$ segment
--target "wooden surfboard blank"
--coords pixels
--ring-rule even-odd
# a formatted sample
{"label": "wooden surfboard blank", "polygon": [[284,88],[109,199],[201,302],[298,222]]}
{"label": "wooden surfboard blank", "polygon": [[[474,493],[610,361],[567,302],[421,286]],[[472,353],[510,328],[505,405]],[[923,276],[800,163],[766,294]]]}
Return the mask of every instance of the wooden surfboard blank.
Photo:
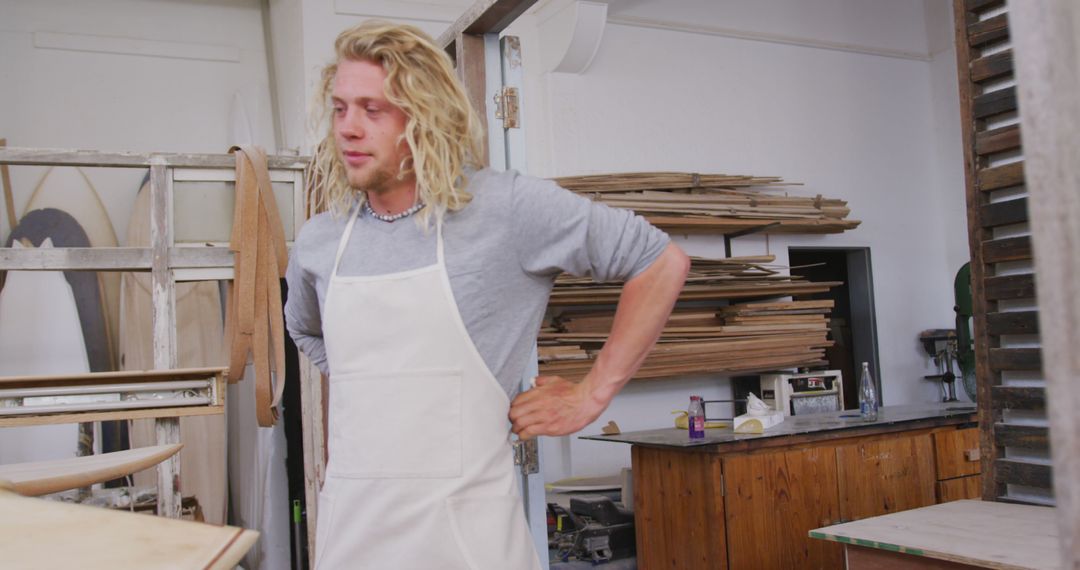
{"label": "wooden surfboard blank", "polygon": [[78,568],[82,570],[112,570],[120,568],[137,568],[143,570],[172,569],[232,569],[257,540],[259,533],[231,526],[220,526],[21,496],[11,492],[0,490],[0,510],[5,516],[0,519],[0,550],[3,554],[3,566],[13,568]]}
{"label": "wooden surfboard blank", "polygon": [[38,496],[86,486],[111,480],[151,467],[176,454],[183,444],[171,444],[133,449],[124,451],[49,461],[0,465],[0,480],[8,482],[16,492],[25,496]]}

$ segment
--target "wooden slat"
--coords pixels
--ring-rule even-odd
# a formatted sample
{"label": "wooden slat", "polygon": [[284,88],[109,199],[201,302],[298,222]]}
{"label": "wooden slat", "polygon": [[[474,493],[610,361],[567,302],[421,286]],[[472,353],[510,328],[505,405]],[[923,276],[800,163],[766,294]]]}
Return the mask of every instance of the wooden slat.
{"label": "wooden slat", "polygon": [[983,255],[984,262],[989,263],[995,263],[1009,261],[1027,260],[1032,259],[1032,250],[1030,236],[1021,236],[1019,237],[982,241]]}
{"label": "wooden slat", "polygon": [[1004,13],[968,26],[967,30],[969,43],[973,47],[977,47],[995,41],[1009,37],[1007,14]]}
{"label": "wooden slat", "polygon": [[1044,389],[1040,387],[993,386],[991,390],[992,398],[992,407],[997,410],[1008,409],[1031,410],[1040,410],[1046,408],[1046,394]]}
{"label": "wooden slat", "polygon": [[979,189],[985,192],[1018,185],[1024,183],[1024,161],[1019,161],[1004,165],[980,170],[978,174],[978,179]]}
{"label": "wooden slat", "polygon": [[[152,267],[152,250],[148,248],[126,247],[97,247],[93,248],[0,248],[0,271],[9,270],[114,271],[150,271]],[[225,247],[206,248],[172,247],[168,249],[168,267],[172,269],[205,268],[232,268],[234,254]]]}
{"label": "wooden slat", "polygon": [[1005,50],[994,54],[982,57],[971,62],[971,80],[975,82],[981,82],[989,79],[996,78],[1012,73],[1013,67],[1013,55],[1012,50]]}
{"label": "wooden slat", "polygon": [[983,228],[989,228],[1019,223],[1028,221],[1027,198],[1020,198],[988,204],[982,207],[980,213],[980,221]]}
{"label": "wooden slat", "polygon": [[[179,154],[161,153],[105,152],[63,149],[0,148],[0,164],[26,165],[136,168],[144,168],[157,164],[174,167],[211,168],[235,168],[235,159],[232,155],[214,154]],[[307,157],[278,156],[267,156],[268,167],[272,169],[304,170],[311,158]]]}
{"label": "wooden slat", "polygon": [[1017,149],[1022,146],[1021,131],[1019,125],[1010,125],[991,130],[976,133],[975,138],[975,152],[980,156]]}
{"label": "wooden slat", "polygon": [[1041,369],[1041,351],[1037,348],[993,348],[990,352],[990,361],[991,367],[995,370],[1016,370],[1035,371]]}
{"label": "wooden slat", "polygon": [[985,296],[989,300],[1014,299],[1032,298],[1035,294],[1035,283],[1033,274],[1014,275],[988,278],[984,281]]}
{"label": "wooden slat", "polygon": [[1027,449],[1049,449],[1049,429],[1045,427],[1006,424],[998,422],[995,426],[996,445],[1004,447],[1015,447]]}
{"label": "wooden slat", "polygon": [[1023,485],[1033,487],[1047,489],[1051,488],[1051,465],[1041,464],[1009,459],[997,459],[995,477],[1000,483],[1007,484]]}
{"label": "wooden slat", "polygon": [[987,325],[988,333],[992,335],[1003,335],[1007,334],[1024,335],[1039,334],[1038,311],[1016,311],[1014,312],[997,312],[987,314]]}
{"label": "wooden slat", "polygon": [[983,12],[1004,5],[1005,0],[963,0],[965,10],[969,12]]}
{"label": "wooden slat", "polygon": [[977,96],[974,99],[972,109],[974,119],[983,119],[997,114],[1017,110],[1017,100],[1015,87],[1008,87],[999,90]]}

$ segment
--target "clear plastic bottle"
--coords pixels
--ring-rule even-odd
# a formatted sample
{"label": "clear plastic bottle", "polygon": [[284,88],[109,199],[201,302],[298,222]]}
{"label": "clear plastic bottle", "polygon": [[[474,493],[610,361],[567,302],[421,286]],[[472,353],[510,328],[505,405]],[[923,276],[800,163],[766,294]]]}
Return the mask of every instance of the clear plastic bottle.
{"label": "clear plastic bottle", "polygon": [[878,415],[878,402],[875,385],[867,362],[863,362],[859,385],[860,415],[864,421],[872,422],[877,421]]}
{"label": "clear plastic bottle", "polygon": [[704,439],[705,433],[705,417],[703,404],[701,396],[692,395],[690,398],[690,404],[688,410],[688,424],[689,438],[692,440]]}

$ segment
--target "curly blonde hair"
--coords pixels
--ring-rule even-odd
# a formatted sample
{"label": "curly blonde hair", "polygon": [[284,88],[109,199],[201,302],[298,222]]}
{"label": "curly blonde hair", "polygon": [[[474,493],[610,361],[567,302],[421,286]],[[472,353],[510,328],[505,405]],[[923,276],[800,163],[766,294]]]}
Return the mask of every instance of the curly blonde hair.
{"label": "curly blonde hair", "polygon": [[[387,72],[384,88],[388,101],[403,111],[408,119],[403,137],[411,152],[411,157],[402,160],[400,177],[415,175],[419,199],[426,205],[417,215],[420,223],[426,225],[433,215],[440,216],[447,211],[459,210],[472,200],[467,190],[466,168],[482,166],[483,133],[480,121],[455,73],[449,56],[426,34],[417,27],[370,20],[341,32],[335,42],[336,60],[323,69],[319,94],[319,122],[325,121],[331,106],[330,97],[338,63],[343,60],[368,61],[379,65]],[[333,134],[332,121],[327,121],[327,133],[314,152],[308,185],[309,203],[314,211],[329,210],[337,214],[346,213],[356,199],[362,201],[366,198],[349,185]]]}

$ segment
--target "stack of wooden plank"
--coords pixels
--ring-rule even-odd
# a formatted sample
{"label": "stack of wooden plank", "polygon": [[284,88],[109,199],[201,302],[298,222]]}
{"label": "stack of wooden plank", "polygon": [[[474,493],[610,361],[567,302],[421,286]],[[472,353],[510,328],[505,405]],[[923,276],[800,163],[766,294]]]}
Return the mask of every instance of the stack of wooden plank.
{"label": "stack of wooden plank", "polygon": [[[680,308],[675,311],[667,323],[659,341],[634,378],[647,379],[698,373],[744,373],[825,364],[823,351],[833,343],[828,340],[828,315],[833,305],[833,301],[786,301],[745,303],[714,308]],[[614,316],[614,311],[566,310],[550,319],[541,332],[539,339],[540,374],[558,375],[574,380],[582,379],[592,366],[593,360],[607,338]]]}
{"label": "stack of wooden plank", "polygon": [[792,185],[777,177],[759,177],[738,175],[652,172],[561,177],[553,179],[561,186],[611,206],[631,209],[647,218],[654,225],[672,233],[729,233],[752,231],[775,233],[839,233],[857,227],[860,221],[846,219],[850,211],[845,201],[820,196],[804,197],[766,194],[762,192]]}
{"label": "stack of wooden plank", "polygon": [[[729,299],[761,298],[822,293],[841,282],[808,282],[799,277],[782,274],[768,265],[775,259],[773,255],[718,259],[692,258],[690,273],[678,301],[709,301]],[[557,279],[549,301],[551,306],[613,303],[617,302],[623,283],[611,283],[597,284],[590,278],[577,278],[562,274]]]}

